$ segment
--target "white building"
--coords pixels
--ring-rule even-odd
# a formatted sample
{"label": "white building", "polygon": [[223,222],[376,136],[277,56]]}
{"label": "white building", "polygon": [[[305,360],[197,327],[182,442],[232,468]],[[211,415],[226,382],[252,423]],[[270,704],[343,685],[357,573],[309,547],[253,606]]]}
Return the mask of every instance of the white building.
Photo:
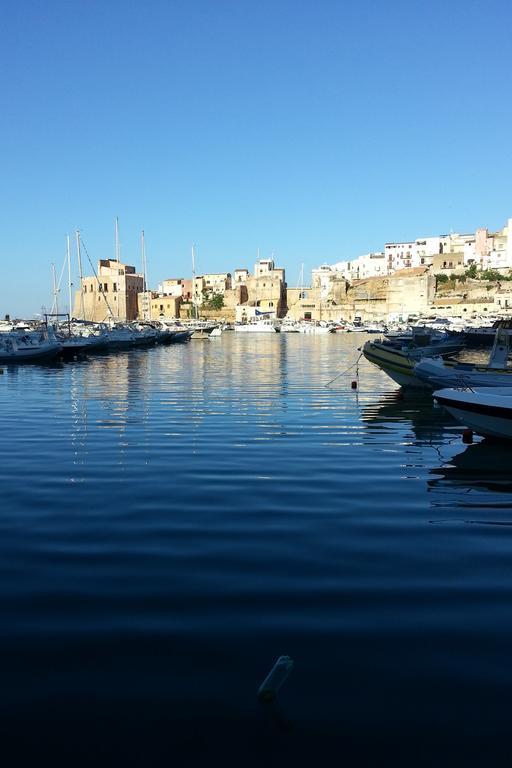
{"label": "white building", "polygon": [[181,297],[183,293],[183,279],[166,279],[157,285],[158,293],[166,296]]}
{"label": "white building", "polygon": [[387,273],[386,259],[383,252],[373,252],[362,255],[351,261],[345,262],[338,262],[330,267],[331,271],[336,273],[336,277],[342,277],[349,281],[374,277],[385,276]]}
{"label": "white building", "polygon": [[335,268],[341,265],[334,265],[332,266],[324,264],[319,267],[312,269],[312,288],[319,289],[319,298],[324,301],[326,300],[330,292],[333,279],[342,277],[346,279],[344,274],[339,270]]}

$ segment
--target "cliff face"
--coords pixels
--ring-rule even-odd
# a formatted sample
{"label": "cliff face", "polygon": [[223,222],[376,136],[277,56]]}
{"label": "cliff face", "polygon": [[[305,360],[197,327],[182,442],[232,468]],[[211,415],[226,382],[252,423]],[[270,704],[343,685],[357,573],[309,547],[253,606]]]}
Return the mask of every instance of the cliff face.
{"label": "cliff face", "polygon": [[405,319],[408,315],[428,312],[430,304],[434,300],[436,279],[424,268],[418,268],[399,271],[383,278],[377,277],[359,281],[354,281],[347,292],[347,305],[346,310],[353,316],[357,315],[369,320]]}

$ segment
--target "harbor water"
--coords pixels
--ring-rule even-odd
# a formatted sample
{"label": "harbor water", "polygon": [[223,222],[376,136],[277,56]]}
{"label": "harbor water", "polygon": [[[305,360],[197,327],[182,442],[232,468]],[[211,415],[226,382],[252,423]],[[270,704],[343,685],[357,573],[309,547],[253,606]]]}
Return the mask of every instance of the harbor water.
{"label": "harbor water", "polygon": [[[115,765],[330,765],[504,765],[510,762],[508,705],[512,683],[512,449],[477,439],[471,446],[461,442],[462,429],[426,395],[406,395],[382,372],[358,356],[365,334],[225,334],[219,338],[107,355],[51,366],[5,367],[0,380],[0,660],[2,680],[0,750],[16,757],[10,764]],[[294,666],[273,702],[258,701],[257,690],[281,655],[292,657]]]}

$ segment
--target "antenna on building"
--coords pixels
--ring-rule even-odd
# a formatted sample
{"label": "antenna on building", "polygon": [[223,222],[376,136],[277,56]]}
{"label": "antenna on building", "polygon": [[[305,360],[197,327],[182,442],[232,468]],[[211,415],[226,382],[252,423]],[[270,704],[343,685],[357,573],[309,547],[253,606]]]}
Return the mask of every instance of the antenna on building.
{"label": "antenna on building", "polygon": [[120,260],[120,253],[119,230],[119,220],[117,216],[115,218],[115,250],[116,260],[119,264]]}

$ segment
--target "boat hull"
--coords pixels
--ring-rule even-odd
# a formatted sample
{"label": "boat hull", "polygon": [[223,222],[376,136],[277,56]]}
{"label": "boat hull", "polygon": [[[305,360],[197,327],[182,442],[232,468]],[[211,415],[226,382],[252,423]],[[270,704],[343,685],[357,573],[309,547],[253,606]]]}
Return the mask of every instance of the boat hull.
{"label": "boat hull", "polygon": [[0,352],[0,363],[5,364],[18,364],[33,363],[48,362],[54,360],[61,352],[61,344],[55,344],[49,345],[44,349],[22,349],[12,353]]}
{"label": "boat hull", "polygon": [[512,440],[512,390],[503,387],[502,394],[497,394],[498,390],[494,388],[481,388],[476,391],[468,390],[442,389],[433,393],[434,399],[441,405],[461,424],[470,428],[482,436],[505,440]]}
{"label": "boat hull", "polygon": [[424,382],[426,386],[434,390],[446,388],[475,387],[503,387],[512,386],[512,369],[499,371],[471,366],[458,365],[442,367],[437,365],[432,361],[426,360],[418,363],[414,370],[415,376]]}
{"label": "boat hull", "polygon": [[363,348],[363,353],[366,359],[380,368],[392,379],[402,387],[412,387],[420,389],[429,389],[428,386],[414,375],[414,367],[416,360],[409,358],[403,351],[387,348],[383,345],[368,341]]}
{"label": "boat hull", "polygon": [[248,323],[246,324],[235,325],[235,332],[256,333],[275,333],[279,330],[275,326],[268,324],[267,325],[254,323],[255,324]]}

